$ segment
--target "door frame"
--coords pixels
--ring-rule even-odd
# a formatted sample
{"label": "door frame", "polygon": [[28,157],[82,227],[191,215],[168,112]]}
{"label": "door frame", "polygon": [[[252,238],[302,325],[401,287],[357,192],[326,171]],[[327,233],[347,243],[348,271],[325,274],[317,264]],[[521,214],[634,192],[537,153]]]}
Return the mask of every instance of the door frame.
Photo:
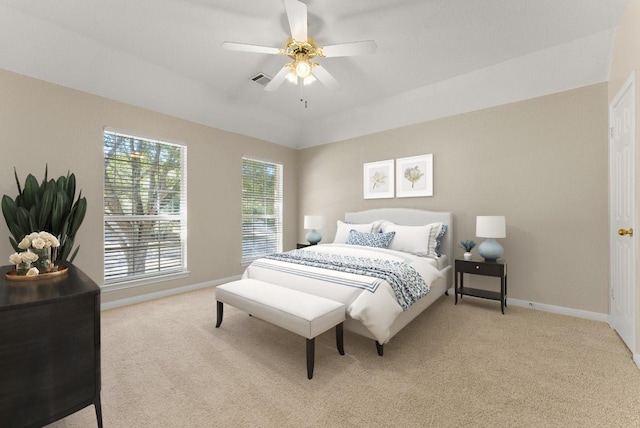
{"label": "door frame", "polygon": [[[613,271],[612,267],[613,247],[612,243],[617,230],[616,231],[613,218],[612,195],[613,190],[612,181],[613,128],[614,130],[613,116],[614,108],[620,101],[625,94],[630,90],[634,112],[631,119],[634,126],[633,144],[634,148],[633,179],[634,183],[633,200],[634,218],[637,217],[637,199],[636,191],[637,165],[635,153],[637,149],[637,144],[636,137],[637,133],[636,112],[636,88],[635,69],[625,81],[609,104],[609,201],[609,278],[610,282],[609,287],[609,302],[610,306],[613,292]],[[638,322],[637,293],[637,263],[636,259],[637,253],[637,247],[634,241],[633,247],[634,255],[633,260],[634,268],[634,272],[632,292],[632,302],[633,320],[630,349],[632,353],[635,362],[640,368],[640,355],[637,351],[637,326]],[[609,314],[609,325],[615,329],[613,321],[611,305],[610,307]],[[637,229],[634,223],[633,228]]]}

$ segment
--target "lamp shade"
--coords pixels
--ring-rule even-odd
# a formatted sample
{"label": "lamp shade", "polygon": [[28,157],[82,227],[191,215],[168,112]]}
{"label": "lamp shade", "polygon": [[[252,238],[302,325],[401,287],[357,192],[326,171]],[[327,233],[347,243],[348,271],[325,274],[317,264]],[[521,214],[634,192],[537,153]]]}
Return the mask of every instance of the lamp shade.
{"label": "lamp shade", "polygon": [[321,229],[323,226],[323,220],[322,216],[312,215],[305,215],[304,218],[304,229],[311,229],[311,231],[307,233],[305,237],[308,242],[312,245],[314,245],[321,241],[322,238],[320,233],[315,229]]}
{"label": "lamp shade", "polygon": [[476,225],[476,237],[493,238],[506,238],[506,223],[505,216],[477,216]]}
{"label": "lamp shade", "polygon": [[304,218],[304,229],[321,229],[323,226],[323,220],[322,216],[314,215],[305,215]]}
{"label": "lamp shade", "polygon": [[504,249],[494,238],[506,238],[506,221],[504,216],[477,216],[476,225],[476,237],[488,238],[478,246],[478,253],[488,262],[496,262],[504,253]]}

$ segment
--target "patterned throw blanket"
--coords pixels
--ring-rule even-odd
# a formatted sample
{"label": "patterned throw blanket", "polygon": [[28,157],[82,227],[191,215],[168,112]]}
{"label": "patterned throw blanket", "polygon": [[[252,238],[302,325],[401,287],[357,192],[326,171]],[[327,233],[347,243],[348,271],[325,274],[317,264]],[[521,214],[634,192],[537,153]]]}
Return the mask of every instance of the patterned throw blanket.
{"label": "patterned throw blanket", "polygon": [[[263,257],[267,259],[303,265],[372,277],[387,281],[394,291],[398,302],[404,311],[408,310],[411,305],[429,292],[429,288],[416,270],[406,262],[371,258],[367,257],[320,253],[298,250],[293,250],[288,252],[271,254]],[[369,291],[374,292],[381,281],[376,281]]]}

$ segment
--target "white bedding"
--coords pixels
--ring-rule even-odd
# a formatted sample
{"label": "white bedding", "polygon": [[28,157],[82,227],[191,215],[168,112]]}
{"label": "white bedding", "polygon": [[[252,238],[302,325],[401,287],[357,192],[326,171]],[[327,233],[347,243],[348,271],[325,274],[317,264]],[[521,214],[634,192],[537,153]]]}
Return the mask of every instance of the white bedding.
{"label": "white bedding", "polygon": [[[360,321],[372,334],[381,345],[385,343],[391,338],[390,327],[403,311],[390,284],[383,280],[374,292],[355,286],[346,286],[336,282],[345,280],[357,283],[368,280],[360,275],[330,270],[275,260],[259,259],[245,270],[243,277],[257,279],[328,298],[344,303],[350,317]],[[422,277],[427,286],[442,276],[438,267],[447,260],[437,260],[392,250],[341,244],[324,244],[305,248],[303,251],[337,253],[355,256],[408,262]]]}

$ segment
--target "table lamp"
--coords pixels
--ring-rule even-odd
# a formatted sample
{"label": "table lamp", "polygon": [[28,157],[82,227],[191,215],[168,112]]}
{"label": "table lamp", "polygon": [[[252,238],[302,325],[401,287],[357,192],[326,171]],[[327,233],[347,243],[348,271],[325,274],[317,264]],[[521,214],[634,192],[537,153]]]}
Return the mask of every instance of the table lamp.
{"label": "table lamp", "polygon": [[478,246],[478,253],[488,262],[494,262],[504,255],[504,248],[493,238],[506,238],[506,223],[505,216],[477,216],[476,225],[476,237],[488,238]]}
{"label": "table lamp", "polygon": [[312,245],[314,245],[321,241],[322,238],[320,233],[315,229],[321,229],[323,226],[323,220],[322,216],[312,215],[304,215],[304,229],[311,229],[311,231],[306,234],[305,239]]}

